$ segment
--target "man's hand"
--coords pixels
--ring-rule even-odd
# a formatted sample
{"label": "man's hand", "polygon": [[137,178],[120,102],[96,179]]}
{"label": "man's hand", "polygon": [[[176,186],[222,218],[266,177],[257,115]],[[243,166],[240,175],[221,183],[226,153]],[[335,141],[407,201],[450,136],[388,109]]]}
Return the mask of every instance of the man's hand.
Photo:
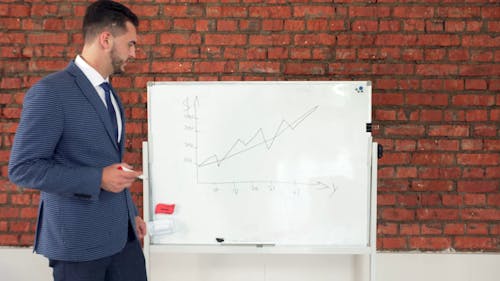
{"label": "man's hand", "polygon": [[143,219],[141,217],[137,216],[135,218],[136,228],[137,228],[136,230],[138,238],[140,239],[144,238],[144,237],[147,233],[147,226]]}
{"label": "man's hand", "polygon": [[103,168],[101,188],[109,192],[118,193],[122,191],[126,188],[131,186],[131,185],[138,176],[142,174],[142,171],[125,171],[119,167],[125,167],[132,170],[132,167],[125,163],[117,163]]}

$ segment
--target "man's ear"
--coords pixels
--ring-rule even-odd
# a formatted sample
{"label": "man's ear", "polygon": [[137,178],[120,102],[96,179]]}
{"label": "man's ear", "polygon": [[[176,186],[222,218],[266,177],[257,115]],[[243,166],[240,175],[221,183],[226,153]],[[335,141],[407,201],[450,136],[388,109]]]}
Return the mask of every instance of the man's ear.
{"label": "man's ear", "polygon": [[111,33],[107,31],[103,31],[105,32],[101,32],[99,36],[99,43],[102,48],[106,50],[109,49],[111,49],[113,42],[113,37]]}

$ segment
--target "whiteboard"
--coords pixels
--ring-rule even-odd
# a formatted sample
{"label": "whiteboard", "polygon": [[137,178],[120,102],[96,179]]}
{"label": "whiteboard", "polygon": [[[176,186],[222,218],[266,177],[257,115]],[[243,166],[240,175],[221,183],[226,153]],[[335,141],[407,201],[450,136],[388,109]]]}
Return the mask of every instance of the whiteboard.
{"label": "whiteboard", "polygon": [[371,121],[371,83],[366,81],[318,82],[149,82],[148,87],[148,153],[150,208],[152,215],[157,204],[176,204],[173,214],[154,214],[153,221],[173,221],[173,232],[152,237],[151,244],[181,244],[193,245],[218,244],[216,238],[223,238],[225,243],[324,246],[365,246],[369,245],[370,215],[370,175],[372,139],[366,128]]}

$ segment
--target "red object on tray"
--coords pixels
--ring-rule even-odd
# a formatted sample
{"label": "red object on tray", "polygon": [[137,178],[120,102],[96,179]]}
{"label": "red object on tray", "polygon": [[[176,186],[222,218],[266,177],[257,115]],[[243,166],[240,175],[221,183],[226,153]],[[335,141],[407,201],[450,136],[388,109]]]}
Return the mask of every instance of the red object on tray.
{"label": "red object on tray", "polygon": [[173,214],[175,208],[175,204],[165,204],[159,203],[158,205],[157,203],[155,210],[155,214]]}

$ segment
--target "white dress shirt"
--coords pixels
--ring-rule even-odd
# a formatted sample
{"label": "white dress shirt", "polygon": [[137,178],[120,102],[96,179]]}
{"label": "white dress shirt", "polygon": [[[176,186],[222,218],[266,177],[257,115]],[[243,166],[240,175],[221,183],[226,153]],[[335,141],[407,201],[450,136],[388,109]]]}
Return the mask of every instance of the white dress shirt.
{"label": "white dress shirt", "polygon": [[[105,99],[105,94],[104,89],[99,85],[105,82],[109,82],[109,77],[104,78],[91,66],[78,54],[75,60],[75,64],[81,69],[84,74],[94,87],[100,98],[103,102],[106,107],[107,107]],[[111,99],[116,113],[116,117],[118,129],[118,142],[120,142],[121,135],[122,129],[122,123],[120,111],[116,101],[113,95],[111,95]]]}

